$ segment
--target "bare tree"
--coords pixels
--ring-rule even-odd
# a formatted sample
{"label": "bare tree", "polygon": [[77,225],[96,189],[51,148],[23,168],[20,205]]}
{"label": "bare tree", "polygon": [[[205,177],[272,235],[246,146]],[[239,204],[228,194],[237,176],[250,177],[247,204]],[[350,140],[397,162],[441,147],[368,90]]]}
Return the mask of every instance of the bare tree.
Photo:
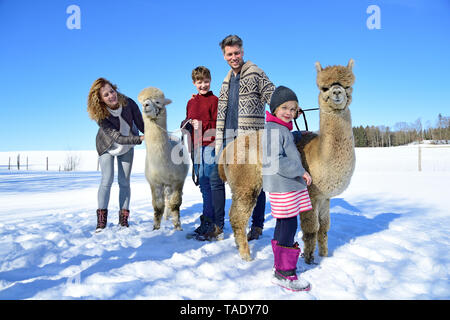
{"label": "bare tree", "polygon": [[64,171],[74,171],[76,170],[80,163],[80,157],[79,155],[72,152],[69,152],[66,156],[64,166]]}
{"label": "bare tree", "polygon": [[421,118],[418,118],[413,125],[416,133],[416,139],[419,143],[420,142],[423,140],[423,128],[421,120]]}

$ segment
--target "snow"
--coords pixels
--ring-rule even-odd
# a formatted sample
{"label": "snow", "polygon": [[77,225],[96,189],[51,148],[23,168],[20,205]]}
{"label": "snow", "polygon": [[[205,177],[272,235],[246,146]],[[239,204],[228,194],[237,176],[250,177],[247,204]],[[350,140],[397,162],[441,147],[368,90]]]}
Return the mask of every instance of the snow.
{"label": "snow", "polygon": [[[225,224],[225,240],[216,242],[199,242],[185,237],[198,225],[202,208],[201,193],[188,175],[184,189],[181,218],[183,231],[174,231],[170,220],[164,221],[160,230],[153,231],[153,213],[149,186],[144,177],[144,149],[137,149],[133,165],[130,228],[118,228],[118,187],[115,181],[111,194],[108,228],[100,233],[94,233],[97,190],[101,174],[96,169],[96,151],[71,151],[81,159],[77,172],[58,172],[64,164],[68,151],[20,152],[21,170],[16,169],[17,152],[0,152],[0,299],[246,299],[306,299],[450,299],[450,211],[448,207],[450,172],[450,148],[446,146],[422,145],[422,171],[418,172],[418,145],[389,148],[356,148],[357,164],[350,186],[344,193],[331,200],[331,228],[329,232],[329,257],[314,257],[318,265],[306,265],[301,259],[298,264],[301,275],[313,285],[311,291],[294,293],[273,285],[270,281],[273,258],[270,242],[275,224],[267,204],[263,238],[249,243],[253,261],[245,262],[239,258],[227,213]],[[227,212],[231,204],[231,194],[227,186]],[[296,240],[303,246],[300,228]],[[50,171],[46,171],[46,157],[49,157]],[[29,171],[24,170],[26,156],[29,163]],[[8,158],[12,160],[8,171]]]}

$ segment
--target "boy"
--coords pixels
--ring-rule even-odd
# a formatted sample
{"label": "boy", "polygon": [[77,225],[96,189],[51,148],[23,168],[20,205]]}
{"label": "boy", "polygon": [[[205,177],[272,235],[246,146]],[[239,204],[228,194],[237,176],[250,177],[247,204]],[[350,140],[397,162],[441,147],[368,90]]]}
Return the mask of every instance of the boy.
{"label": "boy", "polygon": [[186,128],[191,134],[191,148],[194,172],[197,177],[203,200],[203,213],[200,218],[201,224],[193,233],[188,234],[188,238],[194,237],[196,240],[203,241],[207,239],[206,234],[210,232],[214,225],[214,212],[211,194],[210,176],[211,170],[214,165],[214,147],[215,133],[217,113],[218,99],[210,90],[211,76],[209,69],[203,66],[199,66],[192,71],[192,81],[198,92],[199,93],[187,102],[187,115],[181,126]]}

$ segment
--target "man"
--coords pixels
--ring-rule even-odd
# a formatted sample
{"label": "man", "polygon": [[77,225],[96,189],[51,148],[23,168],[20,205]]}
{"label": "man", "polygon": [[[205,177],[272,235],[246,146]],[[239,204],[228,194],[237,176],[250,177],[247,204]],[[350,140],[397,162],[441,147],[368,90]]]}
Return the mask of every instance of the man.
{"label": "man", "polygon": [[[244,52],[242,40],[236,35],[228,35],[220,44],[225,60],[231,68],[223,82],[219,96],[217,120],[216,125],[216,137],[215,154],[217,158],[224,147],[238,135],[248,130],[258,130],[264,128],[265,116],[265,103],[269,104],[275,87],[262,70],[250,61],[244,62]],[[225,211],[225,189],[223,181],[219,177],[216,163],[210,177],[213,204],[215,213],[215,227],[210,235],[210,239],[223,239],[223,230]],[[266,200],[264,191],[261,191],[252,215],[252,228],[247,236],[248,240],[258,239],[262,232],[264,221],[265,204]]]}

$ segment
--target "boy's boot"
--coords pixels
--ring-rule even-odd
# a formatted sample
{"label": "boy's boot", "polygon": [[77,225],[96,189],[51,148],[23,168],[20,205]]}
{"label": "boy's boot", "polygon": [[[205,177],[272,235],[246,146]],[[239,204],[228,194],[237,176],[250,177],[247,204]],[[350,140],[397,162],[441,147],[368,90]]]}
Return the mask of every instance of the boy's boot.
{"label": "boy's boot", "polygon": [[196,237],[200,234],[204,233],[205,227],[205,216],[202,214],[200,217],[200,226],[199,226],[193,231],[186,234],[186,238],[189,239],[195,238]]}
{"label": "boy's boot", "polygon": [[205,227],[205,216],[202,214],[200,217],[200,226],[195,229],[194,232],[196,235],[199,234],[200,234],[204,233]]}
{"label": "boy's boot", "polygon": [[224,240],[224,236],[223,229],[218,226],[219,225],[213,224],[212,225],[211,231],[205,234],[205,240],[212,241]]}
{"label": "boy's boot", "polygon": [[97,223],[96,232],[98,232],[105,228],[107,224],[107,218],[108,210],[106,209],[97,209]]}
{"label": "boy's boot", "polygon": [[272,240],[272,247],[274,251],[274,271],[272,281],[273,283],[290,290],[295,291],[308,291],[312,288],[308,281],[297,277],[296,271],[296,267],[299,256],[301,251],[296,242],[293,247],[287,247],[281,246],[273,242],[275,240]]}
{"label": "boy's boot", "polygon": [[204,216],[201,226],[198,228],[198,232],[196,232],[195,237],[194,235],[195,240],[202,241],[208,240],[207,235],[214,231],[214,224],[211,218],[206,216]]}
{"label": "boy's boot", "polygon": [[129,227],[128,220],[130,211],[126,209],[121,209],[119,212],[119,225],[123,227]]}

